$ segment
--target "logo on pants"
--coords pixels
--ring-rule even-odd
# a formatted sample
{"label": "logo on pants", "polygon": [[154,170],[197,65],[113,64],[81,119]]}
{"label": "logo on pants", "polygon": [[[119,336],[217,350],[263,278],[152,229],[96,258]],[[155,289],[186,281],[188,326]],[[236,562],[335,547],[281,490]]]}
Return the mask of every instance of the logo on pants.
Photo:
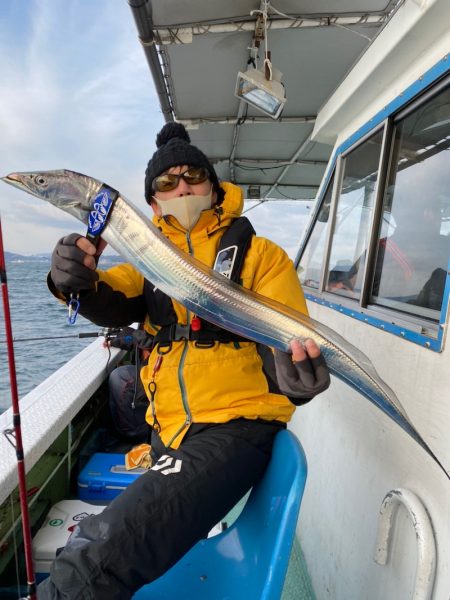
{"label": "logo on pants", "polygon": [[155,471],[161,471],[161,474],[166,475],[175,473],[179,473],[181,471],[182,463],[182,459],[176,459],[168,455],[162,455],[151,469]]}

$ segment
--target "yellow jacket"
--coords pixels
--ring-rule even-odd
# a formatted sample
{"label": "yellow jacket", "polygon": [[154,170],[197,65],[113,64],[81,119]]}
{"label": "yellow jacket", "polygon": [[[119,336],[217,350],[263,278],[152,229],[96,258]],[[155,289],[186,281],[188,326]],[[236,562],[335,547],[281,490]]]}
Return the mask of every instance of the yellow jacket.
{"label": "yellow jacket", "polygon": [[[159,369],[154,372],[158,354],[156,348],[152,351],[147,364],[141,371],[141,378],[148,395],[150,382],[157,387],[147,413],[147,421],[152,425],[156,416],[162,440],[167,446],[178,447],[190,424],[194,422],[225,422],[238,418],[288,421],[295,408],[284,395],[269,393],[267,381],[262,369],[262,361],[253,342],[230,343],[216,343],[210,348],[200,348],[190,341],[174,341],[170,351],[163,356]],[[292,262],[281,248],[267,239],[254,236],[249,247],[241,274],[243,286],[307,314],[307,309],[302,290]],[[203,211],[198,222],[189,234],[172,217],[154,218],[154,222],[173,243],[209,266],[213,266],[221,236],[234,219],[240,215],[243,207],[243,197],[241,189],[229,183],[221,183],[225,193],[220,219],[214,209]],[[105,271],[99,271],[99,284],[123,292],[131,302],[143,293],[144,277],[129,264],[122,264]],[[179,323],[186,324],[194,317],[180,303],[172,301]],[[145,325],[147,330],[155,331],[152,315],[148,313]]]}

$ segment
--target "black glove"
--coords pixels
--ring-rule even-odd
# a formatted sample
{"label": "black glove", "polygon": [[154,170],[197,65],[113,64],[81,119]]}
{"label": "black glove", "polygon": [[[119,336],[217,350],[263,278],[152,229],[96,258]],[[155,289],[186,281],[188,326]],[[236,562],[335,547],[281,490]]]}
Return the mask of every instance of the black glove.
{"label": "black glove", "polygon": [[275,350],[274,356],[277,381],[279,387],[282,393],[290,397],[296,405],[295,399],[304,400],[309,400],[318,394],[326,390],[330,384],[330,377],[328,368],[322,355],[312,359],[308,357],[298,362],[292,362],[292,354]]}
{"label": "black glove", "polygon": [[91,289],[95,287],[95,283],[99,278],[97,272],[82,263],[86,253],[75,245],[77,241],[82,235],[73,233],[60,239],[56,245],[52,255],[51,264],[51,278],[56,288],[63,293],[68,293]]}
{"label": "black glove", "polygon": [[135,348],[142,349],[151,349],[153,342],[153,336],[141,329],[136,330],[136,329],[129,327],[124,327],[119,335],[111,339],[110,345],[124,350],[131,351]]}

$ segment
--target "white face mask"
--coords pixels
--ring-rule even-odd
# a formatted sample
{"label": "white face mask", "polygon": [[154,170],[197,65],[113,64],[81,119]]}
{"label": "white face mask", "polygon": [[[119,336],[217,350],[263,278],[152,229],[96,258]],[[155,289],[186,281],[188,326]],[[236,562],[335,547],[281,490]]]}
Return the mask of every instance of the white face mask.
{"label": "white face mask", "polygon": [[199,195],[189,195],[177,197],[163,201],[159,200],[155,197],[153,197],[161,209],[162,216],[170,215],[174,216],[183,227],[189,231],[194,227],[200,217],[202,211],[211,208],[212,200],[212,185],[209,194],[203,196]]}

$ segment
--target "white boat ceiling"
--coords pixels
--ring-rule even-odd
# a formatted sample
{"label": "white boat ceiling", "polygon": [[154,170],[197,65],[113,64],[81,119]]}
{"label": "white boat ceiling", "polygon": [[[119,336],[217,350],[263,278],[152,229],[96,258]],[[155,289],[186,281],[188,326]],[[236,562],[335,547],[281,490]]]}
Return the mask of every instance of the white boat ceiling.
{"label": "white boat ceiling", "polygon": [[[179,0],[128,0],[135,18],[139,37],[147,57],[165,119],[183,122],[188,128],[193,142],[201,147],[214,163],[219,177],[242,185],[247,197],[289,199],[310,199],[315,197],[332,149],[331,145],[310,141],[318,112],[358,59],[389,20],[398,1],[394,0],[275,0],[269,5],[267,42],[274,68],[282,72],[287,101],[278,121],[239,100],[234,95],[238,71],[247,71],[250,51],[259,13],[250,13],[265,6],[257,0],[211,0],[207,2]],[[265,43],[263,39],[260,44],[258,66],[263,66]]]}

